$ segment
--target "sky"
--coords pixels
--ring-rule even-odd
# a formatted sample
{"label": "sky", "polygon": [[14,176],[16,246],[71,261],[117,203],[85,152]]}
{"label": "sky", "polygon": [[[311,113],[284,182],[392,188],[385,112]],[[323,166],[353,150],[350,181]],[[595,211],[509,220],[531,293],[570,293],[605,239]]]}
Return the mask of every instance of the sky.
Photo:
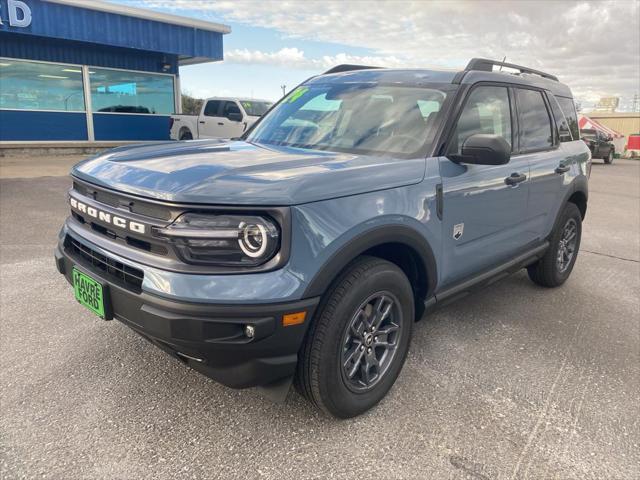
{"label": "sky", "polygon": [[224,37],[224,61],[180,68],[182,91],[201,98],[212,96],[240,96],[276,100],[282,96],[282,84],[289,91],[302,81],[339,63],[354,63],[379,66],[460,69],[473,57],[501,59],[552,73],[569,85],[585,110],[589,110],[602,96],[621,96],[620,110],[631,110],[634,94],[640,93],[640,3],[636,0],[616,0],[572,1],[567,0],[473,1],[452,0],[440,1],[314,1],[116,0],[121,3],[230,25],[232,32]]}

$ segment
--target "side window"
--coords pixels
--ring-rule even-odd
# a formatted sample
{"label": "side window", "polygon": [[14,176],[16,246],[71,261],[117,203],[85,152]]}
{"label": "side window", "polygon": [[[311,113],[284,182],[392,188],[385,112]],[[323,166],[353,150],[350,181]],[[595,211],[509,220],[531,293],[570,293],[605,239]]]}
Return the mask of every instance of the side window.
{"label": "side window", "polygon": [[578,140],[580,136],[578,121],[576,110],[573,100],[571,98],[561,97],[557,97],[557,100],[568,123],[572,136],[574,140]]}
{"label": "side window", "polygon": [[557,128],[557,134],[560,142],[569,142],[573,140],[571,132],[567,120],[560,107],[555,96],[549,94],[548,96],[552,111],[555,121]]}
{"label": "side window", "polygon": [[520,148],[522,152],[551,148],[553,145],[553,138],[550,118],[541,92],[532,90],[518,88],[516,91],[516,96],[518,108],[520,139]]}
{"label": "side window", "polygon": [[219,110],[220,104],[221,102],[217,100],[212,100],[208,101],[204,111],[204,115],[206,116],[210,116],[214,117],[219,116]]}
{"label": "side window", "polygon": [[235,102],[231,101],[226,101],[223,108],[223,112],[222,116],[226,117],[229,113],[234,113],[241,114],[240,108],[238,106]]}
{"label": "side window", "polygon": [[506,87],[490,86],[482,86],[474,88],[466,101],[458,121],[448,152],[450,154],[461,154],[462,145],[469,136],[480,133],[485,134],[493,134],[501,136],[512,146],[512,139],[511,112],[508,91]]}

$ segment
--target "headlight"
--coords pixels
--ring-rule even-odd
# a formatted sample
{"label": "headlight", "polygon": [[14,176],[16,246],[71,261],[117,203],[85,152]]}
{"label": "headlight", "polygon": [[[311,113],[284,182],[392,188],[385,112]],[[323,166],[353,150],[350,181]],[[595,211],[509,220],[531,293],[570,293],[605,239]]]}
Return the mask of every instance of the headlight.
{"label": "headlight", "polygon": [[167,238],[172,242],[182,259],[188,263],[227,266],[258,266],[273,258],[280,248],[280,232],[276,223],[267,217],[247,215],[214,215],[191,213],[184,213],[174,223],[165,228],[155,230],[156,235]]}

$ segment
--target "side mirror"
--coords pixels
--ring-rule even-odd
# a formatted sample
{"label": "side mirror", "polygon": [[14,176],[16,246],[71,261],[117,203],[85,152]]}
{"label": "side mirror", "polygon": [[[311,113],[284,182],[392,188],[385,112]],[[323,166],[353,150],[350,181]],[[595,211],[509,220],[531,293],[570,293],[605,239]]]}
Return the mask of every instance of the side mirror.
{"label": "side mirror", "polygon": [[475,164],[482,165],[500,165],[507,164],[510,159],[511,148],[507,141],[501,136],[492,134],[475,134],[468,137],[462,145],[462,155],[452,155],[452,160],[457,163]]}
{"label": "side mirror", "polygon": [[243,117],[242,118],[242,114],[239,112],[227,112],[226,117],[228,120],[236,122],[241,122]]}

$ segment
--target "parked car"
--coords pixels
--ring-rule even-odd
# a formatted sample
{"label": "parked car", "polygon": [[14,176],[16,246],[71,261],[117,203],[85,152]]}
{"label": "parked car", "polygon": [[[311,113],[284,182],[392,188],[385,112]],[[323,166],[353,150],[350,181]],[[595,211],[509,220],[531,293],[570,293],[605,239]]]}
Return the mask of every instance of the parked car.
{"label": "parked car", "polygon": [[[75,165],[69,199],[71,212],[60,233],[55,255],[58,269],[73,286],[76,300],[104,319],[116,318],[188,366],[234,389],[258,386],[274,398],[284,399],[291,384],[318,408],[337,417],[355,417],[377,404],[393,385],[407,356],[414,323],[430,311],[524,267],[536,285],[556,288],[569,279],[581,242],[581,225],[587,211],[589,150],[579,136],[571,90],[554,76],[512,64],[474,58],[464,71],[394,70],[342,65],[302,83],[237,141],[185,142],[120,147]],[[493,71],[495,66],[507,66],[520,74]]]}
{"label": "parked car", "polygon": [[240,136],[259,118],[271,107],[272,102],[264,100],[229,98],[219,98],[215,97],[204,101],[199,115],[172,115],[170,119],[170,138],[174,140],[185,140],[211,138],[235,138]]}
{"label": "parked car", "polygon": [[594,129],[583,129],[580,131],[583,140],[588,146],[591,152],[593,158],[602,158],[606,164],[612,164],[614,159],[615,151],[615,147],[612,141],[612,137]]}

